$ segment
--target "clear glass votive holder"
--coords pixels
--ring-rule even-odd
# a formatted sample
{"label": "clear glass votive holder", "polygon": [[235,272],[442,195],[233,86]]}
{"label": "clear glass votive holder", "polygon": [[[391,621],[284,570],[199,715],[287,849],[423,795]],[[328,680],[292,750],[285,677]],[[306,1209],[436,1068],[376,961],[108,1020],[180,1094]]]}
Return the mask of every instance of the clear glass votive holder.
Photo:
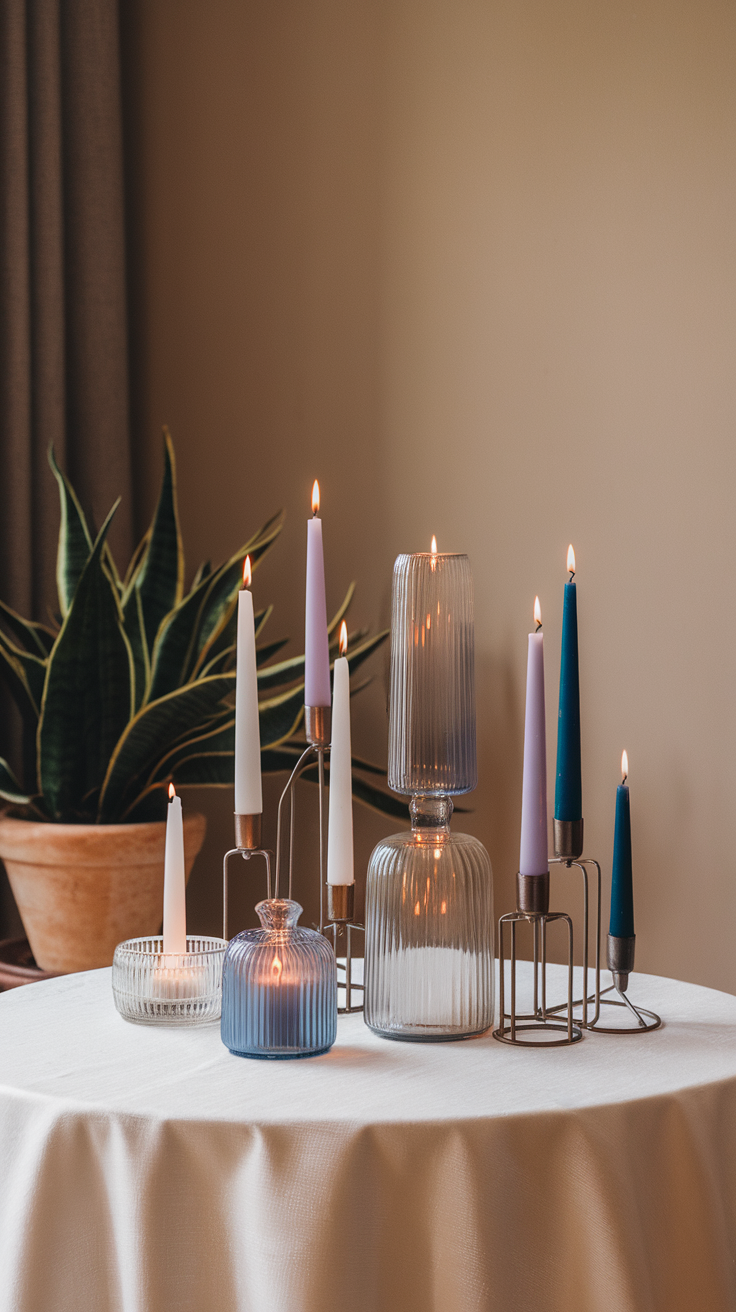
{"label": "clear glass votive holder", "polygon": [[332,946],[324,935],[296,924],[303,907],[290,899],[267,899],[255,906],[262,928],[244,930],[231,940],[224,965],[221,1034],[224,1045],[236,1056],[271,1059],[300,1058],[326,1052],[335,1041],[337,1029],[337,979],[336,962]]}
{"label": "clear glass votive holder", "polygon": [[137,938],[127,940],[116,947],[112,969],[112,987],[116,1009],[126,1020],[143,1024],[175,1026],[191,1026],[211,1023],[219,1020],[221,1009],[223,964],[228,944],[224,939],[200,936],[187,936],[187,954],[163,953],[163,937]]}

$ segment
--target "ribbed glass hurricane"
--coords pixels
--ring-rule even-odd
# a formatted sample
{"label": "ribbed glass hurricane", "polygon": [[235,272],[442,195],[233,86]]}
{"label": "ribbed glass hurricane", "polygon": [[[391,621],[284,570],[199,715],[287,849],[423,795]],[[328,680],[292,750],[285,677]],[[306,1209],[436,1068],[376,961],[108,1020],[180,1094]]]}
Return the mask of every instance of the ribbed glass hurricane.
{"label": "ribbed glass hurricane", "polygon": [[326,1051],[335,1041],[337,1025],[337,983],[335,955],[327,939],[312,929],[296,927],[303,907],[289,899],[268,899],[256,907],[263,928],[245,930],[230,941],[224,964],[221,1030],[223,1043],[236,1055],[260,1058],[298,1058]]}
{"label": "ribbed glass hurricane", "polygon": [[419,553],[397,557],[394,567],[392,605],[390,708],[388,786],[402,794],[446,795],[473,790],[477,782],[474,671],[473,583],[467,555]]}
{"label": "ribbed glass hurricane", "polygon": [[143,1024],[176,1025],[190,1026],[215,1022],[220,1016],[222,970],[227,944],[223,939],[188,935],[186,954],[167,953],[163,952],[163,937],[128,939],[116,947],[112,967],[112,985],[115,1004],[119,1013],[127,1020]]}
{"label": "ribbed glass hurricane", "polygon": [[365,1022],[384,1037],[423,1041],[459,1039],[482,1032],[492,1025],[494,1002],[493,899],[491,863],[484,846],[471,835],[451,833],[448,825],[453,803],[447,798],[419,798],[412,799],[412,830],[383,840],[374,850],[368,872],[366,903]]}

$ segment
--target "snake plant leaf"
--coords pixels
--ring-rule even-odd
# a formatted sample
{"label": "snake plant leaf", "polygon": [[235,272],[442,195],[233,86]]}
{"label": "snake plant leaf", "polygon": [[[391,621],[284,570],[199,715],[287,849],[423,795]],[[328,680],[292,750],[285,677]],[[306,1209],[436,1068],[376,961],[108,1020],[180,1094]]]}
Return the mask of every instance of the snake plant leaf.
{"label": "snake plant leaf", "polygon": [[0,671],[16,706],[21,715],[25,731],[31,734],[35,734],[38,721],[38,710],[29,689],[21,663],[0,644]]}
{"label": "snake plant leaf", "polygon": [[161,622],[182,599],[184,580],[184,555],[179,524],[176,489],[176,469],[173,445],[168,429],[164,427],[164,472],[160,494],[150,536],[135,584],[141,596],[147,643],[151,651]]}
{"label": "snake plant leaf", "polygon": [[110,824],[120,817],[133,800],[141,780],[147,778],[156,762],[183,733],[207,722],[218,710],[222,701],[234,688],[235,675],[221,675],[188,684],[144,705],[125,727],[111,754],[99,801],[99,821]]}
{"label": "snake plant leaf", "polygon": [[349,586],[345,599],[336,614],[328,625],[328,635],[332,635],[337,630],[340,623],[346,614],[352,601],[356,585],[354,580]]}
{"label": "snake plant leaf", "polygon": [[139,592],[134,588],[131,593],[128,604],[123,611],[123,626],[131,648],[134,673],[134,697],[132,701],[136,712],[148,697],[151,678],[150,661],[146,639],[142,600]]}
{"label": "snake plant leaf", "polygon": [[211,562],[208,560],[201,563],[196,572],[190,590],[194,590],[202,580],[210,575],[212,570]]}
{"label": "snake plant leaf", "polygon": [[20,649],[0,632],[0,655],[3,660],[6,680],[20,679],[26,696],[29,701],[29,718],[37,720],[41,704],[46,673],[46,660]]}
{"label": "snake plant leaf", "polygon": [[195,645],[190,657],[189,673],[194,674],[208,658],[213,645],[221,634],[231,616],[236,604],[237,594],[242,585],[244,559],[246,555],[250,555],[251,565],[254,569],[262,557],[271,547],[282,530],[284,519],[283,511],[274,516],[223,566],[213,574],[204,601],[195,638]]}
{"label": "snake plant leaf", "polygon": [[[299,757],[304,751],[307,745],[306,739],[293,739],[276,749],[282,755],[284,763],[278,768],[283,769],[291,769]],[[385,778],[387,773],[386,768],[352,754],[351,761],[352,769],[370,773]],[[287,763],[287,758],[290,758],[290,764]]]}
{"label": "snake plant leaf", "polygon": [[287,644],[288,639],[280,639],[256,649],[256,664],[259,668],[263,666]]}
{"label": "snake plant leaf", "polygon": [[55,632],[49,627],[43,624],[26,621],[10,607],[0,600],[0,623],[4,624],[17,641],[21,642],[25,649],[42,658],[46,657],[53,646],[56,636]]}
{"label": "snake plant leaf", "polygon": [[154,701],[190,681],[185,678],[184,672],[198,623],[202,605],[209,581],[204,579],[166,616],[159,630],[151,658],[151,681],[149,700]]}
{"label": "snake plant leaf", "polygon": [[104,545],[117,502],[105,521],[79,579],[73,599],[49,658],[38,729],[38,786],[52,820],[73,821],[86,811],[82,800],[101,785],[113,749],[132,713],[133,661],[130,646],[124,632],[118,596],[102,563]]}
{"label": "snake plant leaf", "polygon": [[237,656],[237,644],[233,643],[231,646],[225,649],[211,659],[203,668],[201,672],[202,677],[206,677],[213,674],[230,672],[235,669]]}
{"label": "snake plant leaf", "polygon": [[391,630],[387,629],[367,639],[351,650],[349,647],[347,655],[349,670],[351,676],[376,649],[384,643],[389,636]]}
{"label": "snake plant leaf", "polygon": [[[152,669],[150,699],[154,700],[164,696],[175,687],[191,682],[192,678],[202,673],[202,664],[206,663],[206,655],[231,622],[232,636],[226,646],[234,640],[236,622],[233,618],[242,581],[243,563],[246,555],[252,553],[253,564],[270,547],[281,528],[283,517],[277,516],[216,571],[202,580],[163,620],[156,637],[151,660]],[[203,635],[209,624],[210,630],[209,641]]]}
{"label": "snake plant leaf", "polygon": [[[274,607],[271,603],[268,607],[263,610],[254,612],[254,634],[257,641],[269,618],[273,612]],[[288,639],[283,641],[288,641]]]}
{"label": "snake plant leaf", "polygon": [[56,577],[60,611],[63,618],[67,615],[79,578],[92,550],[92,541],[85,517],[76,494],[56,461],[53,446],[49,446],[48,461],[59,488],[61,518],[58,543]]}
{"label": "snake plant leaf", "polygon": [[151,535],[150,527],[141,539],[130,560],[123,582],[123,606],[126,602],[130,591],[137,581],[147,550]]}
{"label": "snake plant leaf", "polygon": [[269,666],[258,667],[257,676],[259,691],[292,683],[299,678],[303,678],[305,656],[299,655]]}
{"label": "snake plant leaf", "polygon": [[[167,777],[173,777],[176,783],[206,783],[219,786],[234,785],[234,717],[231,713],[227,723],[219,725],[211,735],[204,734],[194,739],[177,753],[171,753],[166,763],[171,772],[168,776],[156,771],[162,785]],[[259,708],[260,733],[263,757],[266,748],[275,747],[294,732],[303,714],[303,685],[296,689],[262,703]]]}
{"label": "snake plant leaf", "polygon": [[[410,817],[407,804],[388,793],[365,782],[353,773],[352,784],[352,791],[354,798],[378,813],[395,817],[405,821]],[[272,773],[291,772],[306,744],[299,744],[298,750],[292,752],[290,744],[284,744],[279,747],[262,752],[262,773]],[[318,768],[315,763],[305,769],[300,778],[310,783],[318,784]],[[325,761],[325,779],[329,785],[329,757]],[[384,776],[384,771],[377,767],[370,765],[371,771]],[[355,769],[357,758],[354,758],[353,764]],[[358,768],[366,768],[365,762]]]}
{"label": "snake plant leaf", "polygon": [[232,756],[234,752],[234,730],[235,718],[233,708],[228,706],[224,712],[212,719],[209,724],[179,738],[156,762],[154,767],[146,781],[147,785],[166,782],[172,777],[180,761],[196,755],[215,753],[228,753]]}
{"label": "snake plant leaf", "polygon": [[0,798],[18,805],[28,805],[32,799],[23,793],[21,787],[7,762],[0,756]]}
{"label": "snake plant leaf", "polygon": [[[210,647],[207,663],[198,668],[198,673],[204,676],[229,670],[235,668],[237,648],[237,607],[234,607],[231,619]],[[288,639],[283,639],[256,650],[256,664],[260,666],[287,643]],[[254,627],[256,639],[270,616],[274,607],[270,606],[254,615]]]}

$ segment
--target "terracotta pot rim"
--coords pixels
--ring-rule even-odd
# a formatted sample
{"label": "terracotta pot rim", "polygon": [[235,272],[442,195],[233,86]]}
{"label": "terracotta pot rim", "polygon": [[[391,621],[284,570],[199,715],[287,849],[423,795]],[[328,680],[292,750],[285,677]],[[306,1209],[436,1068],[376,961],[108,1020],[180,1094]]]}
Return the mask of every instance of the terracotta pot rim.
{"label": "terracotta pot rim", "polygon": [[[129,864],[155,865],[163,859],[165,841],[166,821],[151,821],[128,824],[91,825],[36,821],[13,817],[1,817],[0,822],[0,858],[6,863],[19,862],[28,867],[59,867],[72,869],[76,867],[123,867]],[[205,834],[207,820],[201,812],[188,812],[184,818],[184,834]]]}
{"label": "terracotta pot rim", "polygon": [[[19,832],[22,828],[26,834],[58,834],[65,833],[79,837],[90,834],[137,834],[150,831],[155,827],[164,828],[167,820],[126,823],[100,823],[82,824],[32,820],[21,817],[2,815],[0,819],[0,829],[13,829]],[[190,811],[184,813],[184,824],[190,823],[203,817],[204,813],[196,811]]]}

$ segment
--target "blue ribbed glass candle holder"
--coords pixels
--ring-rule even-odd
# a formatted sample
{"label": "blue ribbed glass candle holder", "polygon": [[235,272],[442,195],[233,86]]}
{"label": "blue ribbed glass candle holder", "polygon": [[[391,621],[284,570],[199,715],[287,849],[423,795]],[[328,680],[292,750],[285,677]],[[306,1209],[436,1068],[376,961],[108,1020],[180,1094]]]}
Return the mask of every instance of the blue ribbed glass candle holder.
{"label": "blue ribbed glass candle holder", "polygon": [[255,907],[263,928],[245,930],[231,940],[224,961],[221,1027],[222,1041],[234,1055],[258,1058],[300,1058],[327,1051],[335,1041],[337,1026],[337,979],[334,952],[326,937],[311,929],[296,926],[303,907],[289,899],[267,899]]}

